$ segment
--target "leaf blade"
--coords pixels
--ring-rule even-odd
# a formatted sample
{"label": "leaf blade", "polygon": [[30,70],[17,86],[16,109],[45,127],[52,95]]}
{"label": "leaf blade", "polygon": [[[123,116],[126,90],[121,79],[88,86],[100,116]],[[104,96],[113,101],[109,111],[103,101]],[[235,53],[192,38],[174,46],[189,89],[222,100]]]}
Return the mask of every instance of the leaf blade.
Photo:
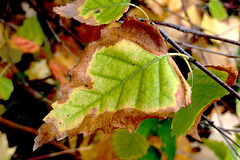
{"label": "leaf blade", "polygon": [[[215,101],[220,98],[229,93],[228,91],[223,88],[203,72],[199,69],[197,69],[193,71],[194,81],[193,79],[192,99],[192,103],[185,109],[183,108],[178,111],[175,115],[173,119],[172,126],[172,135],[174,135],[178,136],[186,134],[187,132],[193,136],[197,139],[200,139],[197,134],[196,127],[197,129],[198,121],[199,121],[204,110]],[[217,66],[209,66],[208,69],[217,76],[225,82],[230,86],[235,82],[237,73],[235,69],[231,67]],[[189,78],[188,83],[191,83],[191,78]],[[191,128],[190,132],[188,130]]]}
{"label": "leaf blade", "polygon": [[12,82],[13,81],[7,78],[2,76],[1,78],[0,76],[0,87],[1,85],[0,90],[0,95],[2,96],[3,100],[8,100],[10,98],[12,91],[13,93],[14,87]]}

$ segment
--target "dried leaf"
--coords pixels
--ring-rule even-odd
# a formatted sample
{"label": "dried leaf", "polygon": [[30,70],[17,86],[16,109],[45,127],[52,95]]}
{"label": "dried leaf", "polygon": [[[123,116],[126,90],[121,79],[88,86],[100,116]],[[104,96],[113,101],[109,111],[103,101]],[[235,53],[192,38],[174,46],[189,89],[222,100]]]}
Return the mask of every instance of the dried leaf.
{"label": "dried leaf", "polygon": [[189,86],[181,74],[173,60],[167,56],[162,56],[167,53],[165,43],[157,28],[152,26],[147,22],[142,23],[133,19],[125,20],[123,25],[118,28],[104,29],[100,39],[86,47],[83,53],[84,56],[78,65],[73,68],[71,72],[71,81],[63,87],[62,96],[58,101],[53,104],[54,110],[49,113],[44,119],[46,123],[41,126],[39,130],[39,135],[36,137],[34,149],[55,138],[60,139],[81,133],[87,135],[95,132],[98,130],[102,130],[107,133],[116,128],[124,128],[131,132],[136,129],[139,123],[143,120],[149,118],[155,118],[164,119],[169,117],[180,108],[189,105],[191,92]]}
{"label": "dried leaf", "polygon": [[51,61],[50,59],[49,66],[54,78],[58,80],[59,80],[60,84],[60,86],[62,86],[68,82],[65,76],[68,72],[68,70],[57,61],[53,59]]}
{"label": "dried leaf", "polygon": [[15,152],[16,151],[16,147],[9,148],[8,143],[7,137],[6,134],[4,134],[0,132],[0,155],[1,155],[0,159],[3,160],[11,160],[11,158]]}
{"label": "dried leaf", "polygon": [[81,22],[91,25],[96,25],[105,24],[110,22],[116,19],[119,19],[125,11],[127,11],[126,7],[130,4],[130,0],[101,0],[101,4],[96,0],[77,0],[72,3],[68,3],[66,6],[56,7],[53,8],[54,12],[55,12],[60,15],[69,18],[73,18]]}
{"label": "dried leaf", "polygon": [[25,71],[25,72],[28,77],[30,81],[35,80],[45,79],[46,78],[50,76],[51,74],[51,73],[48,66],[46,59],[41,59],[41,60],[37,62],[38,61],[31,62],[29,69]]}

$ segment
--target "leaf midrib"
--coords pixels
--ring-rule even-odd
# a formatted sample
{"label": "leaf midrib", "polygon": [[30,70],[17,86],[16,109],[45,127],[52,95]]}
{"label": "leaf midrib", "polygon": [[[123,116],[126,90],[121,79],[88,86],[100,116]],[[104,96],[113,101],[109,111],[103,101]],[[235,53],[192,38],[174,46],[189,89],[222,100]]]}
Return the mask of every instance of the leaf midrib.
{"label": "leaf midrib", "polygon": [[79,111],[74,114],[74,115],[77,114],[83,110],[89,109],[89,107],[90,107],[96,103],[98,101],[104,98],[104,97],[112,92],[127,81],[141,71],[153,63],[157,61],[166,56],[170,56],[168,55],[162,55],[158,57],[148,63],[142,67],[140,68],[132,74],[130,75],[122,81],[115,86],[110,90],[103,94],[101,96],[91,103],[83,108]]}
{"label": "leaf midrib", "polygon": [[129,3],[114,3],[116,4],[106,5],[104,6],[100,6],[96,8],[83,8],[82,11],[90,11],[98,9],[107,8],[109,8],[113,6],[117,6],[126,5],[126,6],[131,4]]}

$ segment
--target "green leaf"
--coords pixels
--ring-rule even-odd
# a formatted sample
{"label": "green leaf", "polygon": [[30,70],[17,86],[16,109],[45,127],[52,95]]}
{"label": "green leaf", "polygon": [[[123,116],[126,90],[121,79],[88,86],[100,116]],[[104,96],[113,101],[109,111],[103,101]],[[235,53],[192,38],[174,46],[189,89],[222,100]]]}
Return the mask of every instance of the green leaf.
{"label": "green leaf", "polygon": [[150,146],[148,149],[147,155],[144,155],[143,157],[136,159],[139,160],[160,160],[161,156],[161,155],[158,150],[159,149],[154,148],[156,147]]}
{"label": "green leaf", "polygon": [[172,119],[170,119],[162,121],[162,124],[161,122],[158,130],[158,136],[160,137],[162,144],[161,150],[167,155],[168,159],[169,160],[173,160],[175,156],[176,148],[176,140],[175,136],[171,136],[171,131],[170,133],[171,127],[171,125]]}
{"label": "green leaf", "polygon": [[2,76],[1,78],[0,76],[0,95],[2,96],[3,100],[8,100],[10,96],[14,89],[14,87],[12,82],[13,81],[7,78]]}
{"label": "green leaf", "polygon": [[156,126],[158,122],[158,119],[152,118],[148,118],[150,119],[147,119],[141,122],[138,127],[134,132],[139,133],[145,137],[145,138],[149,138],[148,137],[150,134],[154,126]]}
{"label": "green leaf", "polygon": [[70,96],[68,101],[64,104],[54,103],[53,106],[54,110],[48,116],[56,118],[61,123],[58,129],[60,131],[64,131],[73,128],[79,124],[85,116],[88,111],[95,108],[101,113],[105,111],[114,111],[125,108],[133,108],[144,111],[150,112],[160,110],[158,108],[165,109],[176,105],[175,94],[177,90],[179,82],[177,77],[170,64],[167,56],[156,56],[144,50],[129,41],[123,40],[113,46],[96,51],[86,73],[90,75],[94,83],[94,88],[90,90],[82,88],[76,88]]}
{"label": "green leaf", "polygon": [[43,41],[44,41],[45,37],[44,33],[38,20],[36,17],[33,17],[25,19],[22,26],[18,28],[17,32],[17,36],[18,35],[22,37],[32,41],[39,45],[42,45]]}
{"label": "green leaf", "polygon": [[120,130],[116,130],[116,131],[113,135],[113,145],[117,155],[119,159],[134,159],[142,157],[142,156],[147,154],[147,151],[149,147],[147,140],[142,135],[138,133],[134,133],[130,134],[129,133],[127,130],[119,129]]}
{"label": "green leaf", "polygon": [[222,142],[217,141],[213,140],[210,140],[206,138],[202,138],[203,143],[210,149],[211,149],[220,160],[224,160],[227,153],[228,147]]}
{"label": "green leaf", "polygon": [[130,0],[100,0],[102,1],[94,0],[86,0],[84,4],[78,8],[79,13],[80,12],[79,16],[85,18],[83,19],[88,19],[92,17],[99,25],[101,24],[105,24],[110,22],[121,17],[124,10],[129,4],[130,2]]}
{"label": "green leaf", "polygon": [[[213,100],[219,99],[225,95],[227,95],[229,92],[212,79],[206,74],[199,69],[195,69],[193,72],[193,78],[192,99],[192,103],[186,108],[181,108],[175,115],[173,119],[172,126],[172,135],[180,136],[181,135],[185,135],[186,133],[191,127],[194,123],[196,118],[200,113],[204,107],[208,106]],[[209,67],[208,69],[214,74],[218,77],[225,82],[227,82],[226,81],[228,77],[228,72]],[[191,84],[192,82],[192,78],[189,78],[188,83]]]}
{"label": "green leaf", "polygon": [[95,25],[106,24],[114,20],[116,20],[120,18],[127,9],[127,6],[130,5],[130,0],[100,0],[102,1],[94,0],[77,0],[75,1],[66,5],[67,6],[55,7],[53,8],[54,12],[55,12],[60,15],[69,18],[73,18],[83,23],[86,23],[90,25]]}
{"label": "green leaf", "polygon": [[1,22],[0,25],[0,55],[1,61],[6,62],[12,62],[17,63],[21,60],[22,54],[23,53],[18,50],[12,47],[8,41],[7,37],[9,37],[9,34],[7,28],[6,30]]}
{"label": "green leaf", "polygon": [[38,136],[36,137],[34,149],[46,142],[55,138],[60,139],[69,136],[82,133],[86,135],[96,132],[97,130],[101,130],[106,133],[118,128],[123,128],[131,132],[135,130],[141,121],[148,118],[154,118],[165,119],[172,116],[179,108],[186,106],[190,103],[190,88],[174,62],[166,53],[166,46],[157,28],[150,25],[149,22],[143,23],[132,19],[125,21],[121,27],[102,30],[101,38],[84,49],[81,61],[71,71],[71,81],[62,90],[63,95],[60,99],[52,105],[53,109],[44,119],[45,123],[40,127]]}
{"label": "green leaf", "polygon": [[226,9],[223,5],[221,1],[217,0],[210,0],[209,3],[209,10],[212,16],[216,18],[216,19],[220,19],[221,20],[227,18],[228,16]]}

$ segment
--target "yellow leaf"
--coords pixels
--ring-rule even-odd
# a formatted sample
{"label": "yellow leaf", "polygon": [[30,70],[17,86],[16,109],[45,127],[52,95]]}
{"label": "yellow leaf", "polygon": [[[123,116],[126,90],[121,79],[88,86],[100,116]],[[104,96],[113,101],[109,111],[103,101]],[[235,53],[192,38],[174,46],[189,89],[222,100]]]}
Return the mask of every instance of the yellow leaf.
{"label": "yellow leaf", "polygon": [[[225,38],[237,41],[239,40],[239,31],[240,33],[239,24],[240,26],[239,18],[234,17],[230,17],[229,19],[225,21],[221,21],[211,17],[207,14],[205,12],[201,25],[202,28],[206,29],[205,33],[213,35],[218,35],[224,38]],[[219,43],[221,42],[219,41],[215,41]]]}
{"label": "yellow leaf", "polygon": [[4,134],[0,132],[0,159],[3,160],[10,160],[12,156],[15,152],[16,151],[16,147],[9,148],[8,143],[8,142],[6,134]]}
{"label": "yellow leaf", "polygon": [[27,74],[30,81],[35,80],[45,79],[46,78],[50,76],[51,74],[51,73],[47,64],[47,63],[46,59],[43,59],[38,62],[32,62],[29,69],[26,71],[24,72]]}

